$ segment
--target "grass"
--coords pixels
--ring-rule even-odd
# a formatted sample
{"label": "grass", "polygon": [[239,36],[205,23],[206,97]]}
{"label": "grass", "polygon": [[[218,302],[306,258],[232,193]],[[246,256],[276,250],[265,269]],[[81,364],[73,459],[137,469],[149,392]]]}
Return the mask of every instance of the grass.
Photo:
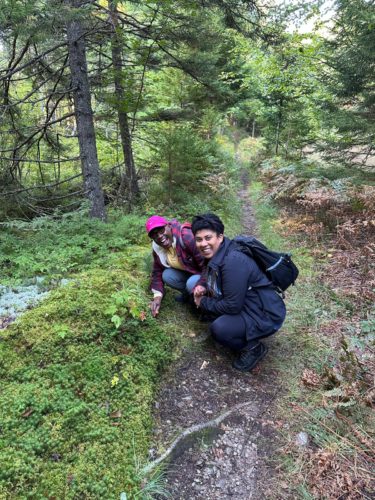
{"label": "grass", "polygon": [[[282,432],[279,452],[273,458],[283,475],[283,482],[288,484],[286,497],[306,499],[317,498],[327,487],[327,497],[334,497],[336,488],[341,484],[345,491],[360,491],[363,496],[352,498],[367,498],[367,490],[370,479],[366,451],[362,445],[366,438],[370,444],[371,425],[370,410],[361,401],[347,395],[346,389],[358,385],[363,375],[351,352],[342,349],[332,350],[332,339],[321,334],[322,326],[334,320],[346,321],[353,313],[353,305],[325,286],[320,275],[320,264],[315,263],[306,244],[301,245],[296,237],[284,238],[278,218],[278,209],[269,203],[264,195],[264,186],[256,180],[251,184],[250,192],[258,225],[258,237],[274,250],[292,251],[294,260],[301,271],[296,285],[287,291],[287,319],[280,334],[274,338],[274,358],[272,362],[277,369],[282,383],[283,391],[276,409],[279,418],[286,422]],[[309,450],[300,449],[294,444],[295,436],[300,431],[308,432],[311,441]],[[336,373],[339,366],[342,379],[330,395],[329,374]],[[313,387],[302,381],[306,369],[315,373],[320,381]],[[356,468],[357,460],[363,468],[362,474]],[[338,419],[337,410],[344,414]],[[359,429],[358,433],[353,432],[353,428]],[[348,417],[348,421],[339,420]]]}

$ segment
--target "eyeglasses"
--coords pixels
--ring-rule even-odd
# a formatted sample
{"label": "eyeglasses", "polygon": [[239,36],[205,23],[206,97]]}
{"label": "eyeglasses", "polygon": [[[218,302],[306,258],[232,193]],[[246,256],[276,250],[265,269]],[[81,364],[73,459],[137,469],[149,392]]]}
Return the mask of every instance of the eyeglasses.
{"label": "eyeglasses", "polygon": [[160,236],[165,233],[166,226],[161,226],[163,227],[154,228],[151,232],[150,230],[149,237],[153,240],[159,236]]}

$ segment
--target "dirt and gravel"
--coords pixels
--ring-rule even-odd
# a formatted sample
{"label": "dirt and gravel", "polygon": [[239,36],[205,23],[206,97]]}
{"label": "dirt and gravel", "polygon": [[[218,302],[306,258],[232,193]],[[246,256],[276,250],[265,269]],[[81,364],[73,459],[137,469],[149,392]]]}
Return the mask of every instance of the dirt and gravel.
{"label": "dirt and gravel", "polygon": [[[208,325],[200,324],[187,335],[192,337],[178,362],[166,375],[155,406],[156,425],[154,439],[155,447],[150,450],[150,460],[155,460],[167,449],[168,458],[163,462],[166,472],[166,488],[174,500],[201,499],[247,499],[282,498],[281,494],[276,494],[274,483],[275,474],[272,465],[272,457],[277,445],[277,424],[274,415],[274,403],[280,392],[277,373],[273,367],[272,360],[277,345],[272,338],[266,340],[269,347],[269,354],[251,373],[242,373],[231,368],[231,354],[215,345],[210,337]],[[244,203],[242,221],[244,234],[256,234],[254,217],[247,196],[247,188],[240,193]]]}

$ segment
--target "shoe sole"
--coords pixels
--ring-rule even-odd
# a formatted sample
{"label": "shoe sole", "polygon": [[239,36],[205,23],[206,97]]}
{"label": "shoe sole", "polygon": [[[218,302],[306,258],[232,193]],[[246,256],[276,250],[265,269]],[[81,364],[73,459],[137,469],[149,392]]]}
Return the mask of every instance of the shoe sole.
{"label": "shoe sole", "polygon": [[254,360],[253,364],[249,367],[245,369],[243,368],[237,368],[234,364],[233,362],[232,367],[238,371],[244,372],[248,372],[254,369],[259,362],[265,357],[268,352],[268,347],[264,344],[260,344],[262,345],[264,350],[256,360]]}

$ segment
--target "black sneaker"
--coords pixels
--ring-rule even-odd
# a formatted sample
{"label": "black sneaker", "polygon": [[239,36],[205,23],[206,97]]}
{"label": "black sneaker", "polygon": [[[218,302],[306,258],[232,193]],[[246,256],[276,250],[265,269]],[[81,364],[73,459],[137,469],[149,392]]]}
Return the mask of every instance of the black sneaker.
{"label": "black sneaker", "polygon": [[262,360],[267,353],[269,348],[260,342],[258,342],[255,346],[249,347],[245,347],[241,352],[237,359],[235,359],[232,365],[235,369],[242,371],[249,371],[253,369],[257,364],[261,360]]}

